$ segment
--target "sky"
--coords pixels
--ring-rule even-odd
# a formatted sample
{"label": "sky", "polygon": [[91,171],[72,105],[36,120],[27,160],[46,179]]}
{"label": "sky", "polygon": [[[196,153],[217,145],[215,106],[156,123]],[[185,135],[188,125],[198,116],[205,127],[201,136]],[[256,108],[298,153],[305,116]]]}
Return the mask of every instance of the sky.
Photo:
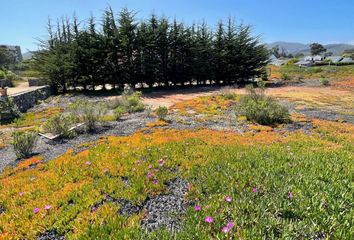
{"label": "sky", "polygon": [[261,0],[139,0],[1,0],[0,9],[0,44],[20,45],[23,53],[29,50],[37,50],[37,38],[46,38],[46,25],[48,17],[54,20],[66,16],[71,17],[74,13],[82,20],[86,20],[92,13],[96,18],[101,19],[103,11],[109,4],[116,13],[123,7],[136,11],[138,19],[144,19],[152,13],[165,16],[171,19],[176,18],[187,23],[199,22],[204,19],[210,26],[214,26],[221,19],[226,19],[230,16],[235,18],[237,22],[252,25],[254,35],[259,35],[264,43],[270,43],[276,41],[284,41],[305,43],[318,42],[325,44],[330,43],[354,43],[354,0]]}

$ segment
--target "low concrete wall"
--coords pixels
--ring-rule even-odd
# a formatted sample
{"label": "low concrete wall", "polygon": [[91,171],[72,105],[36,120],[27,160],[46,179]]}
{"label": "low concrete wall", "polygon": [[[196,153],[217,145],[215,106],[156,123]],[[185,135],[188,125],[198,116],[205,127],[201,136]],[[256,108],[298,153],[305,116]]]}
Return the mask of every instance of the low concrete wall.
{"label": "low concrete wall", "polygon": [[44,87],[38,88],[38,89],[20,93],[11,96],[12,100],[13,98],[13,103],[18,107],[19,111],[24,112],[25,112],[30,108],[34,106],[39,100],[44,100],[53,95],[53,92],[51,87],[47,86],[42,86]]}

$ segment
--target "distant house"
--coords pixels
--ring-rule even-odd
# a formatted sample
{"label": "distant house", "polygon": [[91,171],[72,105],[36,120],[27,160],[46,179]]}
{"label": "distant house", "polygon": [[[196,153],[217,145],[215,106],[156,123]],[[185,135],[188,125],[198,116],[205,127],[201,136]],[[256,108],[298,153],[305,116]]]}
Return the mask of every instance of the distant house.
{"label": "distant house", "polygon": [[341,56],[330,56],[325,58],[327,59],[325,60],[329,60],[331,63],[336,64],[340,62],[342,59],[343,61],[343,57]]}
{"label": "distant house", "polygon": [[294,64],[300,67],[310,67],[314,64],[313,63],[312,61],[306,61],[305,59],[303,60],[302,60]]}
{"label": "distant house", "polygon": [[304,57],[303,61],[310,62],[312,62],[313,61],[313,57],[311,56],[308,56]]}
{"label": "distant house", "polygon": [[313,61],[316,62],[322,62],[324,59],[325,58],[319,55],[315,55],[317,56],[313,56]]}
{"label": "distant house", "polygon": [[352,58],[348,57],[344,58],[339,62],[342,63],[349,64],[353,64],[354,62],[354,60]]}
{"label": "distant house", "polygon": [[278,59],[273,53],[270,57],[270,64],[276,66],[281,66],[287,63],[287,61],[286,60]]}

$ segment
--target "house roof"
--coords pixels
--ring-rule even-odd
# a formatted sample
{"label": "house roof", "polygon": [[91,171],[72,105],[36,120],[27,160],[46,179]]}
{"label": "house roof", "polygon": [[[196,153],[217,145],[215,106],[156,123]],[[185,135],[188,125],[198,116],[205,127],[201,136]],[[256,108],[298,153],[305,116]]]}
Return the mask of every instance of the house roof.
{"label": "house roof", "polygon": [[339,62],[344,63],[354,63],[354,60],[352,58],[348,57],[344,58]]}
{"label": "house roof", "polygon": [[325,59],[332,61],[333,63],[337,63],[341,61],[343,58],[342,56],[330,56]]}

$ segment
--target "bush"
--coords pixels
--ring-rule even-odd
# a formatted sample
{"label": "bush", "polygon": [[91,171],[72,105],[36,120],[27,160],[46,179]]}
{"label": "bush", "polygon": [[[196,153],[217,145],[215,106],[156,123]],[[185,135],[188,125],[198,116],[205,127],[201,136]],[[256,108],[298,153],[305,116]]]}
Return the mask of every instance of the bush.
{"label": "bush", "polygon": [[6,75],[6,78],[12,82],[16,80],[17,78],[18,80],[18,76],[14,73],[10,71],[8,71]]}
{"label": "bush", "polygon": [[126,113],[125,109],[121,106],[117,107],[114,111],[114,116],[115,120],[120,120],[124,113]]}
{"label": "bush", "polygon": [[296,63],[299,62],[299,58],[293,58],[289,60],[286,64],[286,66],[292,66]]}
{"label": "bush", "polygon": [[238,116],[244,116],[250,121],[263,125],[272,125],[280,123],[284,123],[289,121],[289,112],[287,108],[281,105],[274,99],[270,97],[264,95],[263,89],[259,89],[257,90],[252,87],[247,87],[247,94],[241,98],[240,104],[236,107],[236,112]]}
{"label": "bush", "polygon": [[135,93],[123,96],[123,105],[126,109],[126,111],[130,113],[142,111],[144,110],[144,106],[142,102],[141,101],[141,93],[137,92],[135,92]]}
{"label": "bush", "polygon": [[32,132],[22,132],[18,131],[13,133],[13,141],[12,143],[16,156],[21,159],[30,157],[32,154],[38,139],[36,134]]}
{"label": "bush", "polygon": [[111,109],[116,109],[119,107],[124,109],[124,112],[127,112],[131,113],[143,111],[145,107],[144,106],[144,105],[141,101],[141,93],[139,92],[135,92],[125,91],[121,98],[120,99],[116,99],[108,103],[108,107]]}
{"label": "bush", "polygon": [[159,106],[156,110],[155,112],[159,119],[160,120],[165,120],[168,113],[168,111],[167,107],[163,106]]}
{"label": "bush", "polygon": [[50,133],[54,135],[58,135],[63,138],[68,138],[73,137],[74,133],[75,132],[70,131],[70,129],[74,124],[75,121],[73,117],[69,115],[61,114],[57,114],[49,119],[45,124],[43,128],[44,128],[45,131]]}
{"label": "bush", "polygon": [[286,81],[291,80],[291,77],[286,73],[282,73],[281,75],[281,79],[285,80]]}
{"label": "bush", "polygon": [[0,72],[0,79],[5,79],[5,75],[6,77],[5,73],[5,71],[4,73],[1,69]]}
{"label": "bush", "polygon": [[223,89],[221,92],[221,96],[226,100],[235,100],[237,96],[231,89]]}
{"label": "bush", "polygon": [[97,126],[97,121],[98,123],[107,111],[106,105],[102,103],[79,100],[74,103],[70,106],[70,110],[73,115],[76,119],[75,118],[76,122],[77,122],[81,121],[86,123],[87,130],[89,131],[93,131],[95,130]]}
{"label": "bush", "polygon": [[326,78],[322,77],[321,79],[320,77],[320,81],[321,85],[325,86],[329,86],[330,84],[330,82],[328,78]]}

